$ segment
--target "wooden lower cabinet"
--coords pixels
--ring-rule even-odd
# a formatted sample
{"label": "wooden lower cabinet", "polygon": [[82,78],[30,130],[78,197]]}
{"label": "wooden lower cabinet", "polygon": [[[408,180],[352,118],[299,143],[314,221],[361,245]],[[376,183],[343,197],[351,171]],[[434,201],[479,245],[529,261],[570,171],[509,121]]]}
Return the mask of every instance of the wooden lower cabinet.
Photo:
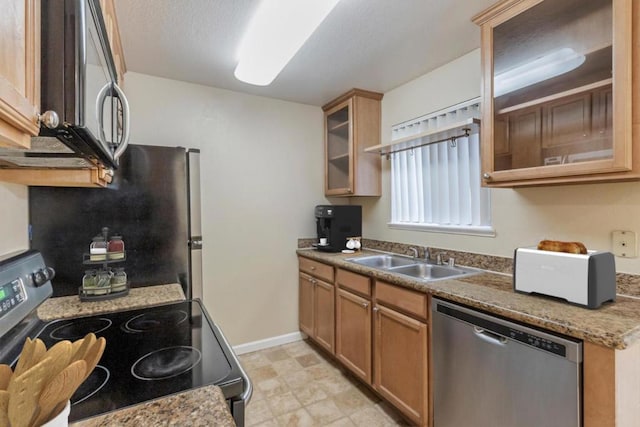
{"label": "wooden lower cabinet", "polygon": [[314,331],[314,278],[301,272],[299,275],[299,329],[306,334],[313,337]]}
{"label": "wooden lower cabinet", "polygon": [[370,384],[372,379],[371,360],[372,355],[371,332],[372,319],[371,304],[369,300],[342,289],[338,289],[336,296],[336,341],[335,354],[337,358],[341,362],[359,378]]}
{"label": "wooden lower cabinet", "polygon": [[314,337],[317,343],[333,354],[334,346],[334,300],[335,296],[334,285],[318,280],[315,286],[314,308],[315,314]]}
{"label": "wooden lower cabinet", "polygon": [[[429,367],[428,320],[428,298],[426,294],[383,282],[376,282],[367,276],[342,269],[330,270],[328,265],[299,256],[299,328],[316,343],[334,355],[337,360],[358,378],[373,388],[385,399],[405,415],[412,425],[427,427],[430,421]],[[335,284],[329,283],[334,276]]]}
{"label": "wooden lower cabinet", "polygon": [[640,411],[640,363],[640,342],[636,342],[623,350],[608,348],[585,341],[583,348],[584,355],[583,376],[583,395],[584,427],[637,427],[639,422],[638,415]]}
{"label": "wooden lower cabinet", "polygon": [[332,353],[334,348],[334,305],[335,293],[333,284],[325,282],[307,274],[301,272],[299,275],[299,326],[300,330],[308,335],[319,345]]}
{"label": "wooden lower cabinet", "polygon": [[380,305],[375,308],[374,322],[375,340],[374,363],[374,388],[417,425],[422,426],[428,425],[429,400],[428,389],[428,333],[427,324]]}

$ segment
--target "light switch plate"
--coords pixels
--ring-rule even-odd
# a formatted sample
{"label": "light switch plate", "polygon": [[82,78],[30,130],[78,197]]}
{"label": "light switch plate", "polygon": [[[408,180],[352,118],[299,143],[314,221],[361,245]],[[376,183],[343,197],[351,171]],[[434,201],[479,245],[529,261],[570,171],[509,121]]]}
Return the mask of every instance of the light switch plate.
{"label": "light switch plate", "polygon": [[637,257],[637,236],[635,232],[631,231],[623,231],[617,230],[612,232],[612,251],[615,256],[629,258],[633,258]]}

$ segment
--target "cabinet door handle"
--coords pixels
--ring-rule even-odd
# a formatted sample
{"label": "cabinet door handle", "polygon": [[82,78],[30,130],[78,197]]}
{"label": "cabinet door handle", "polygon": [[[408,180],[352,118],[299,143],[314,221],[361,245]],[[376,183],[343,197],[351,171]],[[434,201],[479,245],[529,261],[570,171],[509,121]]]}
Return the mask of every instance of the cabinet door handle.
{"label": "cabinet door handle", "polygon": [[315,266],[311,266],[310,269],[311,270],[313,271],[317,268]]}
{"label": "cabinet door handle", "polygon": [[50,129],[54,129],[59,126],[60,122],[58,114],[55,111],[49,110],[38,116],[38,123]]}
{"label": "cabinet door handle", "polygon": [[372,310],[377,313],[379,310],[377,306],[374,306]]}
{"label": "cabinet door handle", "polygon": [[489,180],[491,179],[491,175],[489,173],[485,172],[484,174],[483,172],[483,179],[488,180]]}
{"label": "cabinet door handle", "polygon": [[363,304],[362,302],[362,307],[365,308],[366,308],[370,305],[369,304],[368,302],[364,302]]}

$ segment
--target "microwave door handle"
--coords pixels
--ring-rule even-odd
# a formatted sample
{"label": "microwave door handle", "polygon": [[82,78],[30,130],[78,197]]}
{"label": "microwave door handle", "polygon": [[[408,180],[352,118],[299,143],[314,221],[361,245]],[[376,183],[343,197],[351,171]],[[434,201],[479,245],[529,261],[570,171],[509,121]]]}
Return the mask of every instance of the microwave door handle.
{"label": "microwave door handle", "polygon": [[98,94],[96,101],[96,117],[98,125],[99,135],[100,140],[108,147],[109,143],[106,139],[106,136],[104,130],[104,102],[109,93],[112,86],[111,81],[102,88]]}
{"label": "microwave door handle", "polygon": [[113,88],[116,93],[116,97],[120,100],[122,107],[122,114],[123,118],[122,123],[122,139],[119,144],[114,153],[114,160],[117,162],[126,149],[129,143],[130,133],[130,113],[128,101],[124,93],[119,86],[115,83],[113,83]]}

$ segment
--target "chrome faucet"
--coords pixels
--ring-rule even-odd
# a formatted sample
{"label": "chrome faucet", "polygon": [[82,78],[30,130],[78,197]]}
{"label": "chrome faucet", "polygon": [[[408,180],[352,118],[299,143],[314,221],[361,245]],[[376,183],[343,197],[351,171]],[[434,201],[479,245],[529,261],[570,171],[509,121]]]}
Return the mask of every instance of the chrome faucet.
{"label": "chrome faucet", "polygon": [[426,246],[424,248],[424,260],[427,262],[431,260],[430,248]]}
{"label": "chrome faucet", "polygon": [[418,249],[415,247],[409,247],[408,249],[413,252],[413,257],[414,259],[418,257]]}
{"label": "chrome faucet", "polygon": [[436,256],[436,264],[439,265],[445,265],[445,264],[451,267],[455,267],[455,258],[451,256],[449,256],[448,261],[445,263],[442,256],[447,254],[444,252],[439,252]]}

